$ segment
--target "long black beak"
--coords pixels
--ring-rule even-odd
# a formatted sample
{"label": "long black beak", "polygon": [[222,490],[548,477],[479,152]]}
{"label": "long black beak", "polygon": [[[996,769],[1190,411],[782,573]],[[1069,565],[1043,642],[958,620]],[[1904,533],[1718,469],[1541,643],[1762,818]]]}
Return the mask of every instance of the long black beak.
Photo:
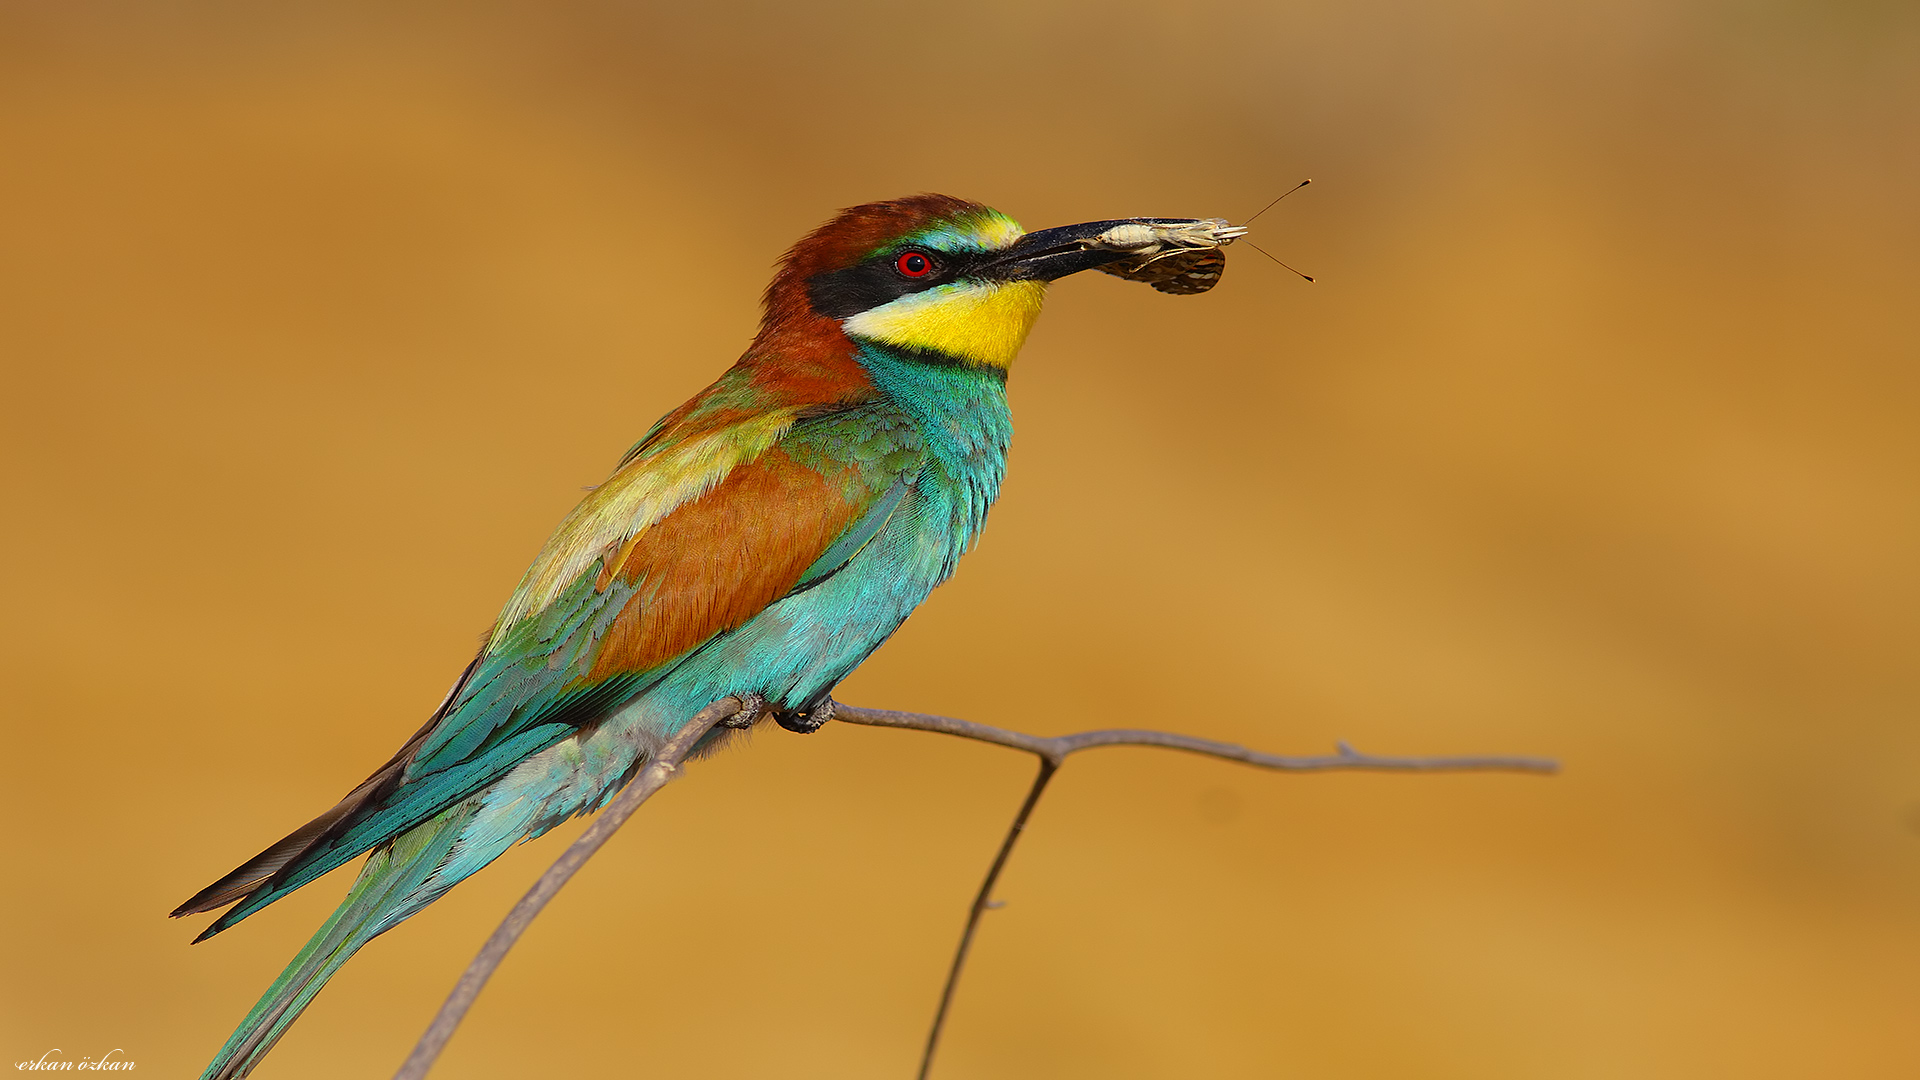
{"label": "long black beak", "polygon": [[1203,219],[1177,218],[1132,218],[1089,222],[1046,229],[1026,234],[980,270],[1008,280],[1035,280],[1050,281],[1132,256],[1137,252],[1097,244],[1097,239],[1116,227],[1126,225],[1170,226],[1203,224]]}

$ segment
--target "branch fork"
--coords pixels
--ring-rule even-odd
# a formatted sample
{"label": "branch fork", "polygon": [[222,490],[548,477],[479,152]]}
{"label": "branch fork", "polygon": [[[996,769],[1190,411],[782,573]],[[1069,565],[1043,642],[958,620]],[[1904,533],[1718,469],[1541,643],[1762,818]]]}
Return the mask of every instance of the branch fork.
{"label": "branch fork", "polygon": [[[1510,756],[1400,757],[1365,754],[1340,741],[1334,755],[1281,757],[1226,743],[1155,730],[1107,729],[1053,737],[1037,736],[950,717],[848,706],[828,699],[811,717],[824,723],[827,718],[857,725],[927,731],[991,743],[1037,755],[1040,768],[973,902],[940,999],[918,1071],[918,1080],[927,1078],[966,959],[983,912],[1003,906],[990,898],[1000,875],[1045,788],[1068,756],[1082,750],[1112,746],[1139,746],[1179,750],[1279,771],[1310,772],[1339,771],[1486,772],[1555,773],[1559,764],[1549,759]],[[499,964],[543,908],[564,885],[651,796],[671,781],[704,735],[714,727],[748,728],[766,712],[766,702],[759,694],[726,695],[706,706],[677,731],[618,796],[523,896],[479,951],[393,1080],[423,1080]]]}

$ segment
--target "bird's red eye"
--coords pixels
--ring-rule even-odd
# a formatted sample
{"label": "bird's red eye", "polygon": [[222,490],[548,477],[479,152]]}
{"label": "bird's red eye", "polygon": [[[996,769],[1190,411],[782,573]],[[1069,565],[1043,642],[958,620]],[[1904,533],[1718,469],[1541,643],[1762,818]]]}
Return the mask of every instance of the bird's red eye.
{"label": "bird's red eye", "polygon": [[896,261],[896,268],[902,274],[910,278],[921,278],[927,276],[934,268],[934,264],[930,257],[923,252],[912,250],[901,254]]}

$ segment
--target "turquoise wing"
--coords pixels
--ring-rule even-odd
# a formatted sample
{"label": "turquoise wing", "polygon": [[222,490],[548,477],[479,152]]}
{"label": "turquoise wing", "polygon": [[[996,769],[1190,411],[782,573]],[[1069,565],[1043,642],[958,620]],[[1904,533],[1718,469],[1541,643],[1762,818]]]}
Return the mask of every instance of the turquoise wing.
{"label": "turquoise wing", "polygon": [[[338,805],[189,900],[174,915],[211,910],[239,900],[200,936],[216,934],[302,886],[426,821],[504,776],[519,764],[648,689],[684,658],[785,596],[816,586],[841,570],[879,532],[905,496],[922,463],[910,429],[863,408],[789,422],[754,455],[738,454],[711,478],[702,476],[678,503],[658,495],[672,486],[644,475],[685,463],[686,455],[670,453],[633,457],[570,515],[529,570],[495,633],[432,719],[386,764]],[[606,511],[624,500],[652,517],[637,522]],[[570,575],[551,588],[553,565],[570,566]]]}

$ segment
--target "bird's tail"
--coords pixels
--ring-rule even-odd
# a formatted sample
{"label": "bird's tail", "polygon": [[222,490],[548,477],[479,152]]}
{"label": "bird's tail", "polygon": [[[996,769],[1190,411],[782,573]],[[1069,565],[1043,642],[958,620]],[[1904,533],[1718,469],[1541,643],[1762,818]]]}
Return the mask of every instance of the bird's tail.
{"label": "bird's tail", "polygon": [[310,1003],[327,981],[366,943],[410,916],[446,890],[432,878],[447,860],[455,840],[471,816],[471,807],[460,807],[436,817],[371,853],[350,893],[258,1001],[203,1073],[201,1080],[235,1080],[248,1075]]}

